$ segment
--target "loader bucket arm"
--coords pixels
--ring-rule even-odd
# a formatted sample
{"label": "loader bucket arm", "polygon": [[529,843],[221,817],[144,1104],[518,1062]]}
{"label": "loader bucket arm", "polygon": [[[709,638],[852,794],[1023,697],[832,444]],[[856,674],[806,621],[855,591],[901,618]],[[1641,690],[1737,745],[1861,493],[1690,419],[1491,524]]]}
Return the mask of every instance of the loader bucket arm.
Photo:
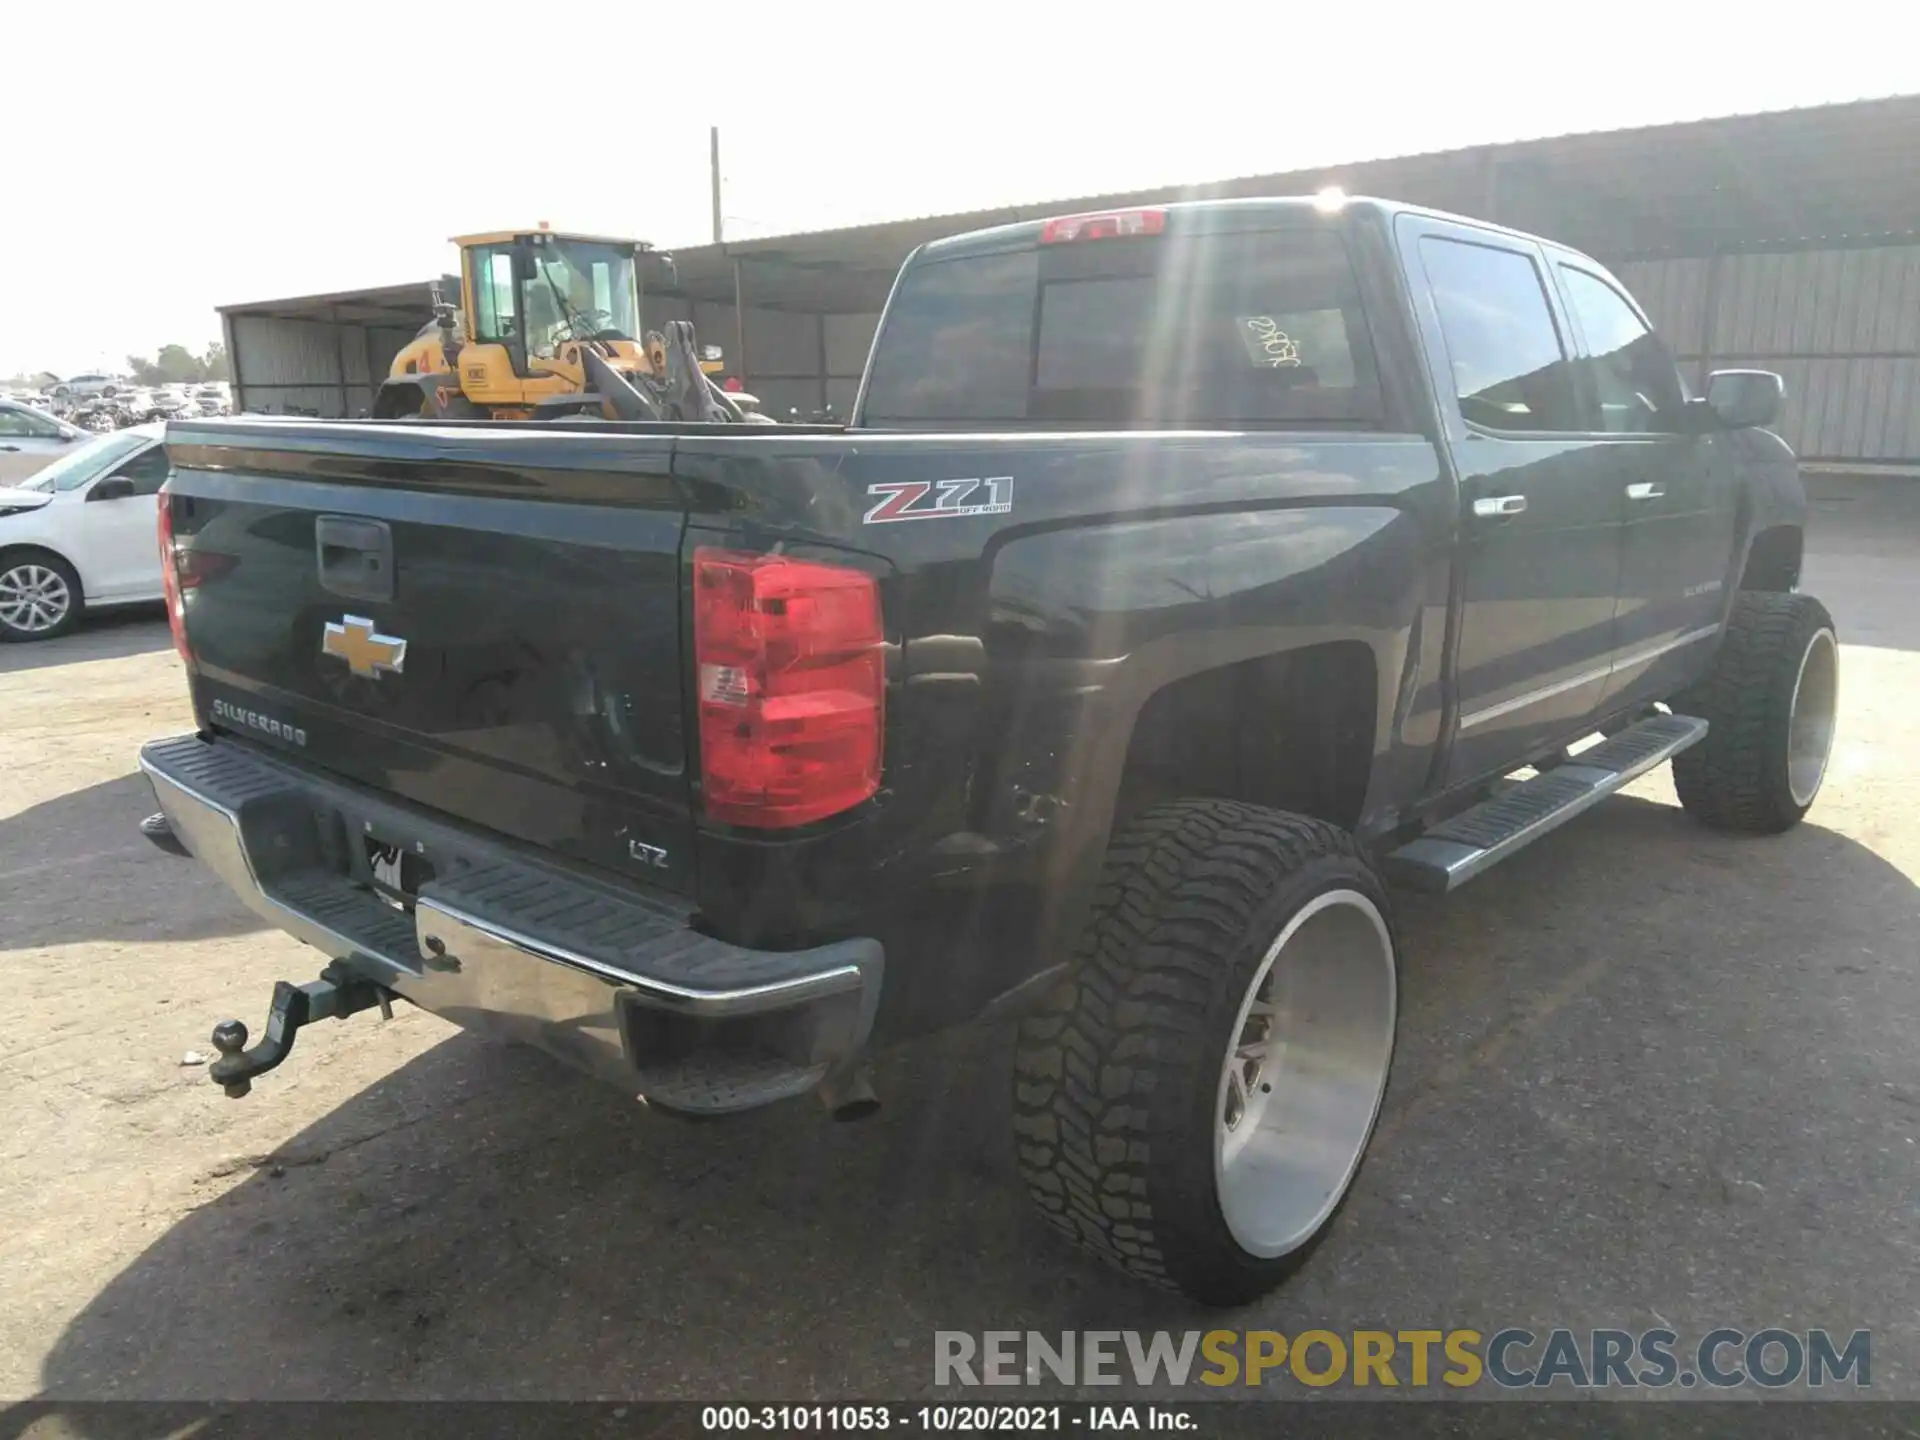
{"label": "loader bucket arm", "polygon": [[694,325],[687,321],[673,321],[666,326],[666,373],[667,403],[681,420],[721,423],[744,423],[744,415],[726,394],[702,370]]}
{"label": "loader bucket arm", "polygon": [[600,396],[617,419],[625,421],[660,421],[663,417],[660,408],[652,397],[632,383],[589,346],[583,346],[579,349],[590,388]]}

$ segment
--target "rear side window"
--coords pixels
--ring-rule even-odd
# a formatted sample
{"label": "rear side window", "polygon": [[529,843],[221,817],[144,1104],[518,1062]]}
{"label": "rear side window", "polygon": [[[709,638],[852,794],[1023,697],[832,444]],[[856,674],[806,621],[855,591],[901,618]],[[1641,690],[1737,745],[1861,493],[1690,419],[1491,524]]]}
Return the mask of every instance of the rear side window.
{"label": "rear side window", "polygon": [[1455,393],[1463,419],[1486,428],[1525,432],[1582,430],[1571,372],[1536,265],[1523,253],[1492,246],[1428,236],[1421,239],[1421,252],[1449,359]]}
{"label": "rear side window", "polygon": [[906,277],[891,304],[876,353],[867,405],[868,416],[890,420],[1015,420],[1025,417],[1029,385],[1038,253],[1027,251],[921,265]]}
{"label": "rear side window", "polygon": [[1611,433],[1655,433],[1677,431],[1685,400],[1677,369],[1664,343],[1647,327],[1624,297],[1607,282],[1584,270],[1564,265],[1559,266],[1569,302],[1589,356],[1580,363],[1590,375],[1602,430]]}
{"label": "rear side window", "polygon": [[1224,235],[1179,235],[1080,242],[916,265],[903,280],[876,350],[864,419],[875,425],[940,422],[1085,423],[1103,426],[1373,424],[1381,418],[1379,388],[1356,284],[1342,241],[1330,231],[1278,230]]}

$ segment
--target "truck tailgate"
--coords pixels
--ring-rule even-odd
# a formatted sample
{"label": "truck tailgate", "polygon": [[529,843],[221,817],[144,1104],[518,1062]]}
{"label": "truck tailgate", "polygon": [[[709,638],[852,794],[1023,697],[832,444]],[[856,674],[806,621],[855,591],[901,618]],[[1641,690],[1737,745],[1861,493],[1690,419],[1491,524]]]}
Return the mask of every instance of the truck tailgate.
{"label": "truck tailgate", "polygon": [[671,435],[509,432],[501,429],[238,421],[171,425],[169,498],[197,711],[204,724],[499,833],[680,891],[691,889],[691,829],[682,690],[680,544],[686,516],[670,472]]}

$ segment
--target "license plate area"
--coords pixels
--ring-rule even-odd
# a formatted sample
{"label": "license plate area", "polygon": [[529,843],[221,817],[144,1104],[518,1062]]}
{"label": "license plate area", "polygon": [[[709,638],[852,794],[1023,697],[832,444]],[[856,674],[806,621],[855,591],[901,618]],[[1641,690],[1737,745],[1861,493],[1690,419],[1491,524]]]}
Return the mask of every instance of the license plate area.
{"label": "license plate area", "polygon": [[[391,920],[404,916],[409,933],[417,903],[448,885],[460,886],[475,872],[496,870],[504,863],[536,882],[549,873],[572,884],[606,885],[600,876],[545,863],[545,857],[519,854],[519,847],[415,813],[409,806],[291,772],[268,757],[258,757],[259,769],[285,773],[285,787],[234,802],[248,865],[256,882],[273,896],[304,914],[325,890],[342,897],[356,892]],[[623,877],[614,877],[612,892],[677,928],[690,922],[692,908],[679,897],[660,895]],[[409,964],[417,948],[410,942],[400,952]],[[250,747],[235,745],[235,753],[250,752]],[[350,917],[343,912],[334,918],[344,924]]]}
{"label": "license plate area", "polygon": [[435,878],[436,870],[425,854],[422,841],[410,848],[399,841],[387,841],[368,831],[362,837],[369,885],[380,900],[392,908],[411,914],[417,901],[421,888]]}

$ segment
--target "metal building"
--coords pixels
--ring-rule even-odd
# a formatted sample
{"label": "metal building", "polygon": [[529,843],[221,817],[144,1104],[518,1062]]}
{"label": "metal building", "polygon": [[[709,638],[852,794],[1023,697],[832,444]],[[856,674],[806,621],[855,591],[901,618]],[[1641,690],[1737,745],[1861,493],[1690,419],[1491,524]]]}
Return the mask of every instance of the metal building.
{"label": "metal building", "polygon": [[[225,307],[220,310],[236,410],[341,417],[366,413],[393,357],[432,316],[432,282],[418,283]],[[458,294],[458,280],[444,279],[445,293]]]}
{"label": "metal building", "polygon": [[[1749,364],[1782,371],[1789,388],[1780,430],[1808,460],[1920,463],[1920,169],[1920,96],[1899,97],[1481,147],[1114,195],[1094,196],[675,251],[680,293],[648,296],[648,322],[690,317],[774,416],[848,408],[894,271],[914,246],[946,234],[1043,215],[1186,198],[1310,193],[1331,185],[1487,218],[1559,239],[1612,263],[1646,305],[1694,378],[1717,366]],[[221,310],[241,408],[351,416],[366,409],[394,351],[429,318],[427,283],[227,307]]]}

